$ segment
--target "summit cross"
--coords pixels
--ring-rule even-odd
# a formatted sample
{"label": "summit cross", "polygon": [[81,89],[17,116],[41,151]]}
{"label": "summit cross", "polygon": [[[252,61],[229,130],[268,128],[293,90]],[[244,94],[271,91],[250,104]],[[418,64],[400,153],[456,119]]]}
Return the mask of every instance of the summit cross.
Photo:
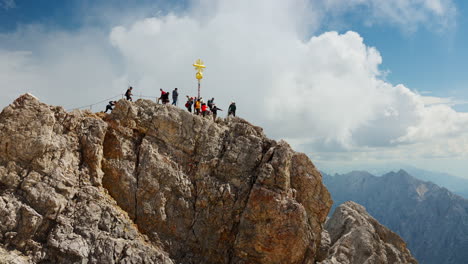
{"label": "summit cross", "polygon": [[196,78],[198,81],[198,98],[200,98],[200,82],[203,77],[203,71],[206,67],[201,59],[199,59],[192,65],[195,67],[196,73]]}

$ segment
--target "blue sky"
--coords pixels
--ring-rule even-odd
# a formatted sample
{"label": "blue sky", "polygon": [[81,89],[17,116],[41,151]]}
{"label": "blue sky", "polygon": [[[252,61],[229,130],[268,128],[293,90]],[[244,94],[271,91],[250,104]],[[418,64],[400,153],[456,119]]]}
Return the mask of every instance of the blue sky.
{"label": "blue sky", "polygon": [[[0,106],[5,106],[22,92],[31,92],[47,103],[61,105],[68,109],[96,102],[122,92],[128,84],[135,86],[138,94],[155,95],[161,86],[166,89],[176,86],[184,93],[194,93],[192,62],[199,57],[205,59],[208,66],[203,84],[208,97],[215,96],[221,107],[236,99],[242,116],[263,127],[268,135],[277,139],[285,139],[297,149],[306,153],[322,168],[355,167],[370,163],[403,162],[466,177],[468,152],[468,76],[465,72],[468,65],[467,2],[451,0],[348,0],[235,1],[223,0],[152,1],[148,0],[81,1],[0,0],[0,84],[5,90]],[[104,105],[96,105],[93,111],[99,110]]]}
{"label": "blue sky", "polygon": [[[466,71],[468,63],[468,37],[466,33],[468,29],[468,1],[454,1],[457,11],[455,21],[457,25],[447,28],[434,28],[430,25],[421,24],[417,30],[409,32],[395,25],[385,24],[365,25],[359,17],[359,13],[351,14],[345,23],[338,25],[334,24],[330,25],[324,24],[322,30],[352,30],[358,32],[364,38],[367,45],[377,47],[383,58],[382,68],[389,71],[387,78],[391,83],[396,84],[402,83],[411,88],[420,92],[429,92],[435,96],[443,96],[454,97],[464,101],[468,101],[468,75]],[[455,106],[458,111],[468,111],[468,104]]]}
{"label": "blue sky", "polygon": [[[9,7],[5,3],[0,10],[0,30],[3,32],[11,32],[22,26],[32,24],[41,24],[53,28],[60,28],[70,30],[79,30],[81,27],[90,25],[97,26],[102,26],[102,22],[108,22],[106,15],[100,12],[120,13],[137,12],[141,15],[146,16],[150,16],[161,12],[178,11],[184,10],[190,4],[185,0],[170,1],[156,0],[70,0],[63,1],[35,0],[0,0],[0,2],[10,2],[15,4]],[[113,20],[113,23],[118,23],[118,16],[117,20]]]}

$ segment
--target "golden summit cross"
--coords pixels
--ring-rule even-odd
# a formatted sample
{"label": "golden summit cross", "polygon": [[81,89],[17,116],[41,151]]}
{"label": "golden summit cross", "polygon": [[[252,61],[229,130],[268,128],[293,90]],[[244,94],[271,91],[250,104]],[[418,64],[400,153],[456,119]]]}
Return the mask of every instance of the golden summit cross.
{"label": "golden summit cross", "polygon": [[203,71],[206,67],[201,59],[199,59],[192,65],[194,66],[196,71],[197,71],[196,76],[197,81],[198,79],[198,98],[200,98],[200,81],[203,77]]}
{"label": "golden summit cross", "polygon": [[193,66],[194,66],[196,71],[197,71],[196,77],[197,79],[201,79],[203,78],[203,74],[202,73],[204,68],[206,68],[206,66],[204,65],[202,60],[200,59],[198,59]]}

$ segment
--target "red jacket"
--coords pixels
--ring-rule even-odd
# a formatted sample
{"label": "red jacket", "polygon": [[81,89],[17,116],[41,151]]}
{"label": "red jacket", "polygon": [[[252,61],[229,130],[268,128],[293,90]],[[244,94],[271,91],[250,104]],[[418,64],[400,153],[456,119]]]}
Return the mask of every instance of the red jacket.
{"label": "red jacket", "polygon": [[207,107],[208,108],[206,104],[203,104],[201,108],[202,112],[203,112],[207,111]]}

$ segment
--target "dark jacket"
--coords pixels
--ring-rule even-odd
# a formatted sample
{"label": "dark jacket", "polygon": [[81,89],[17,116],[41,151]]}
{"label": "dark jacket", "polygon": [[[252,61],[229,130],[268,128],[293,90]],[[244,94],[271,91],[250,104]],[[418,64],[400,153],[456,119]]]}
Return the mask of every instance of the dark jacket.
{"label": "dark jacket", "polygon": [[223,110],[215,106],[213,106],[211,110],[214,115],[216,115],[218,110],[223,111]]}
{"label": "dark jacket", "polygon": [[235,112],[236,110],[236,105],[235,104],[231,104],[229,107],[228,112]]}
{"label": "dark jacket", "polygon": [[127,89],[126,94],[125,92],[125,96],[129,97],[130,96],[132,95],[132,90],[131,89]]}

